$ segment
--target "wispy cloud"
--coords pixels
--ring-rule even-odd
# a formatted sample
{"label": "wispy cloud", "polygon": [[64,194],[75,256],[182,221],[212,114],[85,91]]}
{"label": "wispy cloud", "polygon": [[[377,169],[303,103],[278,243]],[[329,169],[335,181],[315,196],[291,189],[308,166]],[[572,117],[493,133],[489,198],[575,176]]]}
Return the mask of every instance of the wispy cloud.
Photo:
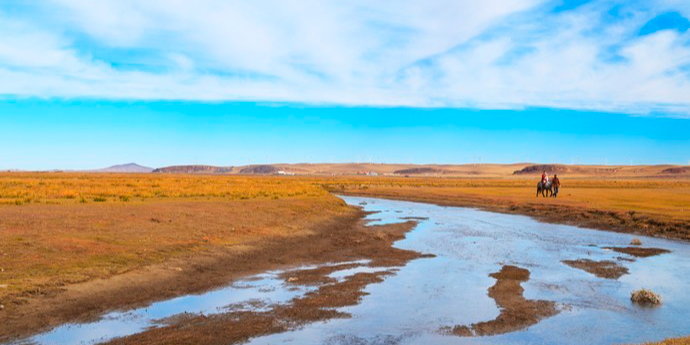
{"label": "wispy cloud", "polygon": [[612,111],[640,114],[661,113],[687,117],[690,113],[690,32],[681,25],[659,26],[660,30],[640,31],[647,23],[663,15],[678,21],[690,17],[690,5],[684,0],[632,1],[597,0],[566,7],[559,2],[535,0],[449,1],[300,1],[136,0],[49,0],[41,2],[12,2],[0,6],[0,93],[6,97],[85,97],[115,99],[242,100],[386,106],[500,108],[547,107]]}

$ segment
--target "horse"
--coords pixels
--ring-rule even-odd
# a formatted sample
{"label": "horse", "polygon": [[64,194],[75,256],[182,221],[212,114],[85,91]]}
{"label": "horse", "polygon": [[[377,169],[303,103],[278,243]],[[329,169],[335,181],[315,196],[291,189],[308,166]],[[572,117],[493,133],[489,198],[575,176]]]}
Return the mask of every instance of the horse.
{"label": "horse", "polygon": [[543,182],[544,181],[539,181],[537,185],[537,191],[536,196],[538,197],[541,192],[542,197],[548,197],[553,196],[552,181],[548,181],[544,187]]}

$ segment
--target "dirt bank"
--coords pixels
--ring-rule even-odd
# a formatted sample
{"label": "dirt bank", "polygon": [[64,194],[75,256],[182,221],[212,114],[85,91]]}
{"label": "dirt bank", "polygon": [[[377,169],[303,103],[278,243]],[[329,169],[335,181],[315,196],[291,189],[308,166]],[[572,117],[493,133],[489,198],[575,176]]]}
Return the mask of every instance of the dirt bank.
{"label": "dirt bank", "polygon": [[595,261],[587,259],[580,259],[578,260],[564,260],[563,263],[571,267],[583,270],[596,276],[602,278],[611,279],[615,280],[628,273],[628,268],[621,266],[615,262],[606,260],[604,261]]}
{"label": "dirt bank", "polygon": [[496,319],[467,326],[461,325],[445,330],[455,335],[462,336],[483,336],[507,333],[523,329],[537,323],[543,319],[558,314],[554,302],[541,300],[528,300],[524,298],[521,283],[529,280],[530,274],[528,270],[514,266],[506,265],[498,272],[489,275],[497,280],[496,284],[489,288],[489,296],[494,299],[501,310],[499,315]]}

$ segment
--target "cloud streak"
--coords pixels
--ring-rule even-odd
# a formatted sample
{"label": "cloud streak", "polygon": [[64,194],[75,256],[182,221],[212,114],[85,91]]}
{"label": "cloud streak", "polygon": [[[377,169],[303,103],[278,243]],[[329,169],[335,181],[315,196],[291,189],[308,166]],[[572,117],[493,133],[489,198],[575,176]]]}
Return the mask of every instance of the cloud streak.
{"label": "cloud streak", "polygon": [[0,93],[4,98],[41,97],[165,100],[234,101],[238,100],[381,106],[500,108],[548,107],[690,117],[690,32],[672,28],[640,35],[641,27],[663,13],[676,12],[682,16],[690,16],[690,8],[684,1],[664,0],[651,2],[593,1],[565,11],[556,11],[559,3],[536,0],[448,1],[257,1],[107,0],[95,2],[84,0],[52,0],[14,6],[0,5]]}

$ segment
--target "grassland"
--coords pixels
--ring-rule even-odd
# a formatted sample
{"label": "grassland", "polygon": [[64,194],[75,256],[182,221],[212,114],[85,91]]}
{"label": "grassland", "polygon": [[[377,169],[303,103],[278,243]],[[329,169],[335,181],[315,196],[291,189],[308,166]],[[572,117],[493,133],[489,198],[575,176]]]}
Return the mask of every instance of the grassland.
{"label": "grassland", "polygon": [[[237,273],[248,267],[268,267],[272,264],[288,264],[299,255],[299,242],[335,218],[354,220],[360,215],[332,194],[338,193],[474,207],[495,211],[530,215],[546,221],[672,238],[690,240],[690,179],[603,179],[579,176],[573,179],[563,175],[560,195],[558,199],[535,197],[536,179],[510,176],[486,178],[323,176],[272,176],[58,173],[0,173],[0,306],[0,320],[14,314],[17,325],[26,323],[21,312],[31,305],[40,305],[47,298],[59,297],[73,285],[140,271],[147,267],[162,267],[166,271],[177,272],[182,264],[203,259],[251,252],[263,248],[284,248],[279,239],[291,239],[294,252],[290,259],[273,262],[269,251],[256,262],[245,259],[233,268]],[[314,247],[313,257],[327,253],[329,248]],[[223,270],[239,261],[233,259],[218,267]],[[202,273],[206,264],[198,263],[195,269]],[[191,274],[189,280],[180,280],[179,284],[194,283]],[[89,310],[94,305],[83,305],[80,310]],[[187,289],[170,289],[170,294]],[[64,313],[65,319],[77,315]],[[151,285],[154,294],[158,287]]]}
{"label": "grassland", "polygon": [[52,173],[1,173],[0,179],[0,254],[2,258],[0,300],[50,287],[108,276],[153,263],[157,263],[190,251],[207,251],[217,247],[236,245],[264,237],[289,235],[298,228],[345,211],[346,207],[329,192],[429,202],[440,204],[477,207],[504,212],[528,214],[544,220],[677,238],[690,239],[690,180],[639,180],[564,179],[560,198],[535,198],[535,179],[517,178],[496,179],[373,177],[266,177],[195,175]]}
{"label": "grassland", "polygon": [[67,285],[115,275],[149,265],[163,263],[175,258],[208,255],[219,252],[245,249],[255,243],[267,239],[305,235],[318,224],[334,217],[355,214],[343,202],[320,187],[305,181],[287,181],[279,178],[195,176],[44,173],[40,174],[7,173],[0,176],[0,305],[4,305],[0,312],[10,313],[34,297],[59,293]]}
{"label": "grassland", "polygon": [[58,204],[104,202],[120,202],[156,200],[171,198],[220,198],[224,200],[273,199],[300,196],[322,196],[327,193],[317,186],[299,181],[289,181],[273,177],[256,177],[199,175],[127,174],[20,173],[0,173],[0,204],[18,205],[29,204]]}

